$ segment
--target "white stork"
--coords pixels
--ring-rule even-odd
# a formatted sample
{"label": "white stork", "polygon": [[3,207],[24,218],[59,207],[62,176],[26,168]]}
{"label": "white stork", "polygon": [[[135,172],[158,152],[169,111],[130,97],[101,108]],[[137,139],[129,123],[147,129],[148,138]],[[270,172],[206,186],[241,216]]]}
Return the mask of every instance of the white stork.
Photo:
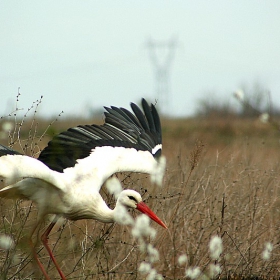
{"label": "white stork", "polygon": [[114,107],[109,108],[105,107],[105,123],[101,125],[82,125],[72,128],[55,136],[42,151],[37,159],[23,155],[7,147],[0,145],[0,176],[3,177],[7,186],[0,190],[0,198],[18,198],[32,200],[38,205],[38,220],[31,233],[30,240],[34,257],[47,280],[49,278],[35,251],[31,238],[36,229],[47,214],[56,214],[55,218],[42,235],[41,239],[57,269],[62,279],[66,279],[54,257],[48,244],[48,236],[60,216],[71,220],[92,219],[107,223],[115,222],[115,214],[121,206],[137,209],[146,214],[160,225],[167,229],[165,224],[154,214],[142,200],[141,195],[133,190],[123,190],[120,194],[113,210],[108,207],[99,192],[102,185],[113,173],[124,171],[130,171],[147,173],[152,175],[158,172],[162,145],[161,126],[159,117],[154,105],[149,106],[145,99],[142,99],[143,112],[136,104],[130,103],[134,114],[126,109]]}

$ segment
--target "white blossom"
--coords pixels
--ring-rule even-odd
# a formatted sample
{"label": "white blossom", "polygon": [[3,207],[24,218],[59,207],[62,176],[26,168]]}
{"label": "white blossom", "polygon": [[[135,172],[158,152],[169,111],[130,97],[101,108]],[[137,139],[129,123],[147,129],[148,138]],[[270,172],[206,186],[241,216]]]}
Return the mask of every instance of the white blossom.
{"label": "white blossom", "polygon": [[157,249],[150,244],[148,244],[147,247],[147,252],[149,256],[149,258],[152,263],[159,260],[159,253]]}
{"label": "white blossom", "polygon": [[109,192],[114,195],[116,199],[117,199],[119,195],[122,190],[122,188],[121,184],[117,178],[115,177],[111,177],[113,178],[109,178],[106,182],[106,186]]}
{"label": "white blossom", "polygon": [[235,98],[236,97],[239,101],[244,101],[244,93],[242,89],[240,89],[236,90],[233,94]]}
{"label": "white blossom", "polygon": [[192,279],[196,279],[201,275],[201,271],[199,267],[194,267],[186,269],[185,275],[187,276],[185,277],[188,277]]}
{"label": "white blossom", "polygon": [[151,269],[146,279],[147,280],[154,280],[158,278],[156,278],[157,274],[157,271],[155,269]]}
{"label": "white blossom", "polygon": [[150,272],[152,268],[151,269],[151,264],[146,262],[141,262],[140,267],[139,265],[138,271],[143,274],[149,273]]}
{"label": "white blossom", "polygon": [[163,279],[162,275],[158,274],[156,270],[157,269],[151,269],[147,276],[146,280],[161,280]]}
{"label": "white blossom", "polygon": [[268,113],[262,113],[259,118],[261,122],[266,123],[268,122],[270,117]]}
{"label": "white blossom", "polygon": [[219,274],[221,273],[221,268],[219,264],[210,264],[209,267],[209,276],[210,278],[214,278]]}
{"label": "white blossom", "polygon": [[2,130],[6,132],[7,132],[11,131],[14,127],[14,123],[10,121],[6,121],[2,123]]}
{"label": "white blossom", "polygon": [[0,237],[0,249],[7,250],[12,249],[14,247],[14,243],[13,239],[9,236],[5,234],[1,234]]}
{"label": "white blossom", "polygon": [[149,236],[152,238],[154,238],[156,234],[156,230],[151,227],[150,226],[150,221],[149,217],[143,214],[141,215],[139,215],[136,219],[135,224],[132,230],[132,235],[137,238],[143,237],[145,236]]}
{"label": "white blossom", "polygon": [[209,244],[210,256],[213,260],[218,260],[223,250],[222,240],[221,238],[217,236],[213,236],[211,239]]}
{"label": "white blossom", "polygon": [[265,247],[263,253],[262,251],[262,256],[263,260],[268,261],[270,259],[272,250],[273,250],[273,244],[269,242],[267,242],[266,244],[265,242]]}
{"label": "white blossom", "polygon": [[114,213],[114,218],[117,223],[125,225],[132,225],[134,224],[134,220],[133,219],[128,212],[125,206],[121,205],[119,205],[117,209],[116,207]]}
{"label": "white blossom", "polygon": [[183,265],[183,264],[187,263],[187,259],[188,261],[187,256],[186,254],[182,254],[184,255],[180,255],[178,259],[178,263],[179,265]]}
{"label": "white blossom", "polygon": [[14,125],[13,123],[9,121],[6,121],[2,123],[2,128],[1,130],[3,131],[0,131],[0,139],[6,139],[8,137],[8,133],[12,131],[14,129]]}
{"label": "white blossom", "polygon": [[151,176],[151,180],[154,184],[155,183],[160,186],[162,185],[162,182],[165,171],[166,163],[166,158],[163,156],[162,156],[158,159],[157,164],[152,175]]}

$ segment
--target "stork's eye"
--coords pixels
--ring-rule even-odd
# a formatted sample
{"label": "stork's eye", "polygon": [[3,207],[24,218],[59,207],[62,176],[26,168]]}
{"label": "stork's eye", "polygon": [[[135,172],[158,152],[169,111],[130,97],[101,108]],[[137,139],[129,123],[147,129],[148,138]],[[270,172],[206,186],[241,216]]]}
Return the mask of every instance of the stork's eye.
{"label": "stork's eye", "polygon": [[134,199],[136,198],[132,196],[128,196],[128,198],[136,202],[137,203],[136,199]]}

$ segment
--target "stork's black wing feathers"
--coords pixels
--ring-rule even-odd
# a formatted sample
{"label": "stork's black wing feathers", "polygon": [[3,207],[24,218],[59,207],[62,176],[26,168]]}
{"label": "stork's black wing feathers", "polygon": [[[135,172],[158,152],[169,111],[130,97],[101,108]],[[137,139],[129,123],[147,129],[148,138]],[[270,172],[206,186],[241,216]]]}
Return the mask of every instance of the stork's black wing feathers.
{"label": "stork's black wing feathers", "polygon": [[146,132],[149,128],[149,124],[148,126],[147,120],[144,115],[140,108],[135,104],[133,103],[131,103],[131,107],[134,113],[141,124],[142,127]]}
{"label": "stork's black wing feathers", "polygon": [[110,132],[104,127],[103,129],[99,128],[101,127],[97,125],[92,124],[94,125],[85,125],[85,127],[91,134],[92,132],[92,135],[96,140],[102,138],[110,138],[110,136],[113,140],[113,136],[111,136]]}
{"label": "stork's black wing feathers", "polygon": [[117,129],[121,130],[122,132],[127,133],[133,137],[133,138],[137,138],[138,136],[141,132],[141,130],[133,124],[119,120],[111,116],[106,116],[106,124],[108,128],[109,126],[111,131],[115,131]]}
{"label": "stork's black wing feathers", "polygon": [[133,115],[130,111],[125,108],[120,108],[127,116],[130,120],[133,124],[134,123],[137,127],[141,126],[138,119],[134,116],[136,115]]}
{"label": "stork's black wing feathers", "polygon": [[118,119],[126,121],[130,121],[129,117],[125,114],[123,113],[121,109],[114,106],[111,106],[111,107],[112,108],[104,107],[107,111],[108,112],[113,116],[114,116]]}
{"label": "stork's black wing feathers", "polygon": [[[156,134],[161,137],[162,136],[161,125],[160,119],[157,111],[154,105],[152,103],[151,105],[151,109],[154,122],[156,131],[157,132]],[[160,138],[160,140],[157,140],[161,142],[163,140]]]}
{"label": "stork's black wing feathers", "polygon": [[54,170],[62,173],[65,168],[72,167],[76,164],[77,160],[87,157],[93,151],[95,147],[106,146],[133,148],[138,150],[149,151],[156,159],[161,153],[161,129],[160,120],[156,109],[153,105],[149,106],[145,99],[142,99],[143,112],[138,106],[133,103],[130,104],[134,114],[126,109],[112,106],[109,108],[105,107],[105,123],[102,125],[81,125],[70,129],[57,135],[49,142],[47,147],[41,153],[38,159]]}
{"label": "stork's black wing feathers", "polygon": [[142,102],[142,106],[146,117],[149,125],[149,129],[151,132],[155,132],[156,130],[155,131],[155,126],[152,113],[151,110],[151,109],[146,100],[143,99]]}
{"label": "stork's black wing feathers", "polygon": [[[134,118],[133,120],[130,115],[127,115],[127,118],[123,119],[124,118],[119,118],[114,114],[111,113],[111,110],[109,114],[109,112],[105,112],[105,122],[108,124],[110,124],[118,127],[121,126],[121,129],[134,130],[138,135],[140,132],[141,125],[137,118],[128,111]],[[124,110],[123,113],[126,113]]]}

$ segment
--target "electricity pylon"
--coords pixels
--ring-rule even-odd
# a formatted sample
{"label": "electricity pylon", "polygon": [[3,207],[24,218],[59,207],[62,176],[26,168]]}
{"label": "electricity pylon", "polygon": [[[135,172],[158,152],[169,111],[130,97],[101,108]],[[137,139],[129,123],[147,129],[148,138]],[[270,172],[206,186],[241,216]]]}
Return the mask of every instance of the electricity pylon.
{"label": "electricity pylon", "polygon": [[150,59],[154,67],[155,75],[156,89],[156,95],[158,100],[159,106],[161,113],[166,114],[166,116],[169,112],[171,99],[170,101],[170,75],[171,65],[174,59],[175,51],[176,46],[177,47],[177,38],[172,38],[167,41],[156,41],[150,38],[147,43],[147,47],[149,48]]}

